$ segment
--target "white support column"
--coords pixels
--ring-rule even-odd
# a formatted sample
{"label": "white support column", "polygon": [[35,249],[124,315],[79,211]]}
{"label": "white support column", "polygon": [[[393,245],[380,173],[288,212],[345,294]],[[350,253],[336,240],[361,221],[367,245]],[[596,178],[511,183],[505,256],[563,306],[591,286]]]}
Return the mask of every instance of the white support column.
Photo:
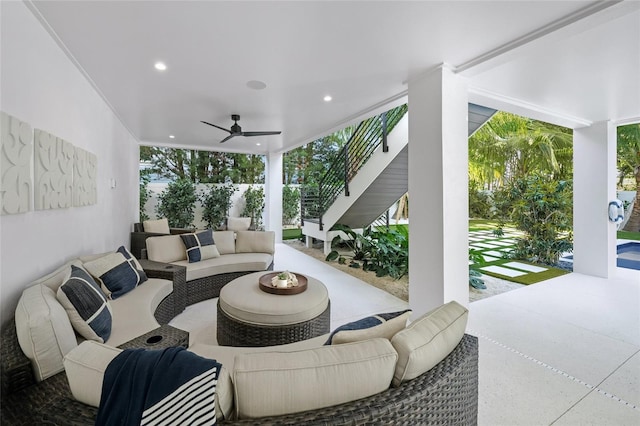
{"label": "white support column", "polygon": [[576,129],[573,134],[574,148],[573,204],[574,226],[574,259],[573,268],[574,272],[606,278],[615,276],[616,266],[616,225],[608,221],[608,203],[616,198],[616,147],[617,143],[616,126],[609,122],[598,122],[588,127]]}
{"label": "white support column", "polygon": [[277,243],[282,242],[282,204],[283,192],[282,175],[283,157],[281,153],[268,153],[266,159],[265,188],[265,227],[267,230],[274,231],[276,235],[275,240]]}
{"label": "white support column", "polygon": [[468,277],[468,97],[466,81],[452,72],[447,66],[442,67],[409,83],[408,88],[409,110],[409,191],[411,210],[410,219],[409,268],[409,301],[415,317],[439,305],[454,300],[466,306],[469,301]]}

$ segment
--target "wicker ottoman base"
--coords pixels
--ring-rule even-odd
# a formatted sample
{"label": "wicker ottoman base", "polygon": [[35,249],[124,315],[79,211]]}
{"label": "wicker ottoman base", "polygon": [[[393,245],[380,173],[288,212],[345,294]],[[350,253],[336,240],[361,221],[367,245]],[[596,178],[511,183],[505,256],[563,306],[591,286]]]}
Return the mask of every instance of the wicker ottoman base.
{"label": "wicker ottoman base", "polygon": [[219,345],[230,346],[260,347],[287,344],[326,334],[330,331],[330,301],[328,304],[326,310],[316,317],[310,320],[295,324],[281,325],[265,325],[245,323],[229,316],[220,308],[220,304],[218,301],[217,318],[217,339]]}

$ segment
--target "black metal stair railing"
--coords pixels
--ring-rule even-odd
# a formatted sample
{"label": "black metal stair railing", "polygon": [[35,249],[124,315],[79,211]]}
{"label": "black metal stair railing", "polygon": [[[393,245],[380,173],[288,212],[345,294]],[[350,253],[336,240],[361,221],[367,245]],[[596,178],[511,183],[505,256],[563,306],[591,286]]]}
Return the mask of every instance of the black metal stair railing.
{"label": "black metal stair railing", "polygon": [[378,148],[382,145],[383,152],[388,152],[387,136],[407,112],[407,103],[378,115],[360,122],[350,139],[341,149],[327,171],[317,185],[306,185],[301,188],[301,215],[302,221],[318,221],[320,229],[323,230],[322,216],[344,190],[344,195],[349,196],[349,184],[354,177]]}

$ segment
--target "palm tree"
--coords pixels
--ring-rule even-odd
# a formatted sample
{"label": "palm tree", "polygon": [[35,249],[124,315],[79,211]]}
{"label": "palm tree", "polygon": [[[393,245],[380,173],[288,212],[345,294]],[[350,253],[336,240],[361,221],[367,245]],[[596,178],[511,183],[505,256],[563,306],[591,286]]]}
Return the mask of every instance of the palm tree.
{"label": "palm tree", "polygon": [[498,112],[481,128],[469,138],[469,169],[470,179],[479,183],[483,189],[498,189],[510,180],[526,176],[537,170],[555,179],[565,179],[571,176],[573,151],[572,144],[572,130],[504,112]]}
{"label": "palm tree", "polygon": [[635,176],[636,186],[636,195],[633,209],[624,230],[629,231],[636,232],[640,231],[640,123],[617,127],[617,158],[618,168],[620,172],[620,184],[626,176],[631,175]]}

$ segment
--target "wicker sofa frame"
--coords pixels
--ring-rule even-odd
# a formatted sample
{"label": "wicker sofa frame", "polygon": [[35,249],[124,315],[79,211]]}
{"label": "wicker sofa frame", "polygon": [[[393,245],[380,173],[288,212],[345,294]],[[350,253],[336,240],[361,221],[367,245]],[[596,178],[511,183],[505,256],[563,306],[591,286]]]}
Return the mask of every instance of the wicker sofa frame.
{"label": "wicker sofa frame", "polygon": [[[432,369],[420,376],[399,386],[360,400],[321,409],[280,416],[240,421],[226,420],[220,424],[285,425],[370,425],[374,424],[415,425],[477,425],[478,397],[478,342],[476,337],[465,334],[458,346],[442,361]],[[73,399],[64,371],[36,384],[29,359],[23,354],[17,340],[14,320],[3,329],[0,339],[2,360],[2,386],[0,423],[4,425],[94,425],[97,412],[96,408],[81,403]],[[190,304],[218,296],[220,290],[225,284],[238,277],[253,272],[223,274],[194,281],[190,285],[185,281],[186,267],[147,261],[142,265],[149,277],[173,280],[174,292],[162,301],[155,313],[156,320],[161,324],[165,324],[185,308],[183,304]]]}
{"label": "wicker sofa frame", "polygon": [[[150,261],[144,259],[140,261],[148,277],[171,280],[173,284],[173,292],[163,299],[154,312],[155,319],[161,325],[168,324],[174,317],[183,312],[186,306],[205,300],[218,297],[222,287],[234,279],[258,271],[246,271],[220,274],[186,282],[186,268],[182,266]],[[13,318],[3,329],[0,339],[1,367],[1,380],[2,402],[7,395],[36,384],[30,361],[22,351],[17,339],[15,322]],[[273,262],[268,269],[273,270]],[[6,405],[3,402],[2,408],[3,412]],[[45,380],[38,385],[41,385],[49,380]]]}
{"label": "wicker sofa frame", "polygon": [[[420,376],[399,386],[360,400],[321,409],[280,416],[238,421],[226,420],[219,423],[227,425],[362,425],[476,425],[478,405],[478,342],[476,337],[465,335],[457,347],[441,362],[432,369]],[[39,384],[10,395],[2,401],[2,425],[94,425],[97,409],[73,400],[63,372]]]}

